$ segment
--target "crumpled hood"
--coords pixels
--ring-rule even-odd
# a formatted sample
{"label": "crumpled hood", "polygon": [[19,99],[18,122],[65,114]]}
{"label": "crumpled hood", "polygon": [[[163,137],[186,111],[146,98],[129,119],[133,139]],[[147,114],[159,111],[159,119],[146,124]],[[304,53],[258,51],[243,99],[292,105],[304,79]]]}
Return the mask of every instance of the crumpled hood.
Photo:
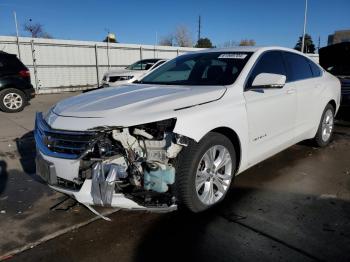
{"label": "crumpled hood", "polygon": [[[89,92],[73,97],[64,100],[60,102],[54,107],[53,111],[57,116],[87,118],[98,118],[115,119],[113,124],[118,124],[123,125],[127,118],[132,118],[137,119],[141,122],[146,119],[155,119],[164,117],[175,110],[216,100],[222,97],[226,90],[225,86],[164,86],[166,85],[159,86],[132,84],[115,87],[110,87]],[[107,125],[110,123],[104,123]]]}

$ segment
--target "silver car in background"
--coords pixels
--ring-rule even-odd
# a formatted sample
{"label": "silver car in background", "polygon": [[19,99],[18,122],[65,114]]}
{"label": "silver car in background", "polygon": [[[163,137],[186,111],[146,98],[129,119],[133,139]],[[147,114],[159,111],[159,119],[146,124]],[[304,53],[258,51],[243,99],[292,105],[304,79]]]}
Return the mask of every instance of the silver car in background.
{"label": "silver car in background", "polygon": [[150,72],[168,60],[164,59],[144,59],[136,62],[122,69],[112,70],[108,71],[103,77],[102,82],[102,87],[115,86],[133,82],[134,81],[139,79],[146,74]]}

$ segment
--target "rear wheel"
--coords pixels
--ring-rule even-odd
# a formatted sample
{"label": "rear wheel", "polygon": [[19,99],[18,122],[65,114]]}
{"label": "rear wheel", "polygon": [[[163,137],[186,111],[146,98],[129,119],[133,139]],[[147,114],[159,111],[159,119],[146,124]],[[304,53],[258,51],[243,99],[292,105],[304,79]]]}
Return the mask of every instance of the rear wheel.
{"label": "rear wheel", "polygon": [[13,88],[9,88],[9,89],[2,90],[0,93],[0,109],[5,112],[17,112],[22,111],[24,107],[27,102],[25,94],[21,91],[17,89]]}
{"label": "rear wheel", "polygon": [[236,156],[234,147],[230,140],[224,135],[217,133],[209,133],[198,143],[193,142],[180,153],[177,163],[176,184],[176,188],[179,204],[194,212],[201,212],[217,204],[223,200],[229,189],[234,176],[236,165]]}
{"label": "rear wheel", "polygon": [[318,130],[316,135],[314,139],[315,144],[320,147],[324,147],[328,145],[332,139],[334,126],[334,115],[335,110],[331,104],[328,104],[324,110]]}

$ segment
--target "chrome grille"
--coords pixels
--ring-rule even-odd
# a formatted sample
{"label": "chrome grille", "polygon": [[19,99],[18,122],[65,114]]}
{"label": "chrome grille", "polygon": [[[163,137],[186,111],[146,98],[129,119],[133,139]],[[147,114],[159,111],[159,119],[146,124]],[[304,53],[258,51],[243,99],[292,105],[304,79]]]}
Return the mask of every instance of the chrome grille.
{"label": "chrome grille", "polygon": [[89,149],[93,146],[97,133],[95,132],[85,131],[87,132],[74,131],[56,130],[49,127],[43,118],[41,113],[37,113],[36,117],[35,128],[34,134],[37,146],[44,154],[55,157],[73,159],[79,158],[81,156]]}

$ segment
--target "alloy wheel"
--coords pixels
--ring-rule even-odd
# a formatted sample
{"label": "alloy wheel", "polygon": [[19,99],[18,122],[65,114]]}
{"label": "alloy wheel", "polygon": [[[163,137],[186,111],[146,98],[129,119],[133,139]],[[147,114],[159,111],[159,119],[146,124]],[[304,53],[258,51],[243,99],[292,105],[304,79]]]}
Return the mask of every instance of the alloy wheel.
{"label": "alloy wheel", "polygon": [[199,163],[196,176],[195,183],[197,195],[199,199],[203,204],[208,205],[212,205],[218,202],[225,194],[229,188],[232,178],[233,174],[232,169],[232,159],[230,154],[226,147],[219,145],[215,145],[210,148],[206,152],[202,157]]}
{"label": "alloy wheel", "polygon": [[326,142],[327,141],[329,140],[332,134],[334,126],[334,116],[332,110],[328,109],[325,113],[323,118],[322,125],[322,140]]}
{"label": "alloy wheel", "polygon": [[16,93],[9,93],[5,95],[3,99],[3,103],[6,107],[7,108],[11,110],[15,110],[19,109],[22,105],[23,104],[23,100],[22,96]]}

